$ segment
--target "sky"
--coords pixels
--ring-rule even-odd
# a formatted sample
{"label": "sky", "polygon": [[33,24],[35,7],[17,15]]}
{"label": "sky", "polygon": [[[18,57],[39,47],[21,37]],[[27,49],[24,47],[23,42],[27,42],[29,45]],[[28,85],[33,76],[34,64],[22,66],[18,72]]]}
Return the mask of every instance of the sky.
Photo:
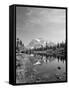
{"label": "sky", "polygon": [[40,38],[45,40],[46,41],[50,41],[55,43],[58,42],[65,41],[66,37],[66,13],[65,9],[60,9],[46,8],[42,8],[26,7],[16,7],[16,37],[20,39],[25,44],[23,45],[28,45],[30,41],[31,43],[32,39],[36,39]]}

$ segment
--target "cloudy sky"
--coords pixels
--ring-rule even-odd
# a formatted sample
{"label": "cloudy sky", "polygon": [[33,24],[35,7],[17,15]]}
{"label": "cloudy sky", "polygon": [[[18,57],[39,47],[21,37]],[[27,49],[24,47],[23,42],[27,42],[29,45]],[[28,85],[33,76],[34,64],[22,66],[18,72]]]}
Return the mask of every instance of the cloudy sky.
{"label": "cloudy sky", "polygon": [[46,8],[42,8],[26,7],[16,7],[16,37],[18,37],[21,41],[22,39],[22,41],[25,45],[29,45],[28,44],[32,39],[41,38],[47,41],[53,41],[54,43],[59,42],[63,41],[61,40],[65,41],[66,33],[65,35],[66,30],[66,26],[65,25],[66,21],[65,18],[66,20],[65,14],[66,16],[65,12],[66,13],[64,9],[58,9]]}

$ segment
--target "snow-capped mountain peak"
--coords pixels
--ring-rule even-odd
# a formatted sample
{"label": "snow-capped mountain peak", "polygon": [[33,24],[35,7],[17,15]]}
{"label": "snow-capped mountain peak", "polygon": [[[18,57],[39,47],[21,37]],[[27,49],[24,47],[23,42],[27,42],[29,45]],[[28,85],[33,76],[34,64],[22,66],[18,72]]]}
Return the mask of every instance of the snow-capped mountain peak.
{"label": "snow-capped mountain peak", "polygon": [[27,46],[27,48],[33,49],[34,48],[39,48],[43,46],[44,47],[46,47],[47,44],[50,48],[50,46],[54,46],[55,44],[52,42],[47,42],[43,39],[42,38],[38,38],[36,39],[32,39],[32,40]]}
{"label": "snow-capped mountain peak", "polygon": [[40,48],[42,44],[44,47],[45,41],[38,38],[36,39],[32,39],[32,40],[27,46],[27,48],[32,48],[30,49],[36,48]]}
{"label": "snow-capped mountain peak", "polygon": [[40,42],[40,39],[34,39],[39,42]]}

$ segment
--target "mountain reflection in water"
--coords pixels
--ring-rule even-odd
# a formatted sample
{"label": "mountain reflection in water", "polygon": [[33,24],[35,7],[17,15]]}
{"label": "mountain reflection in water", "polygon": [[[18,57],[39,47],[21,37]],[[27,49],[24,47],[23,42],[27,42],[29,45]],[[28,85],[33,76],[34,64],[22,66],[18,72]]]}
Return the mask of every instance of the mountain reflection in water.
{"label": "mountain reflection in water", "polygon": [[66,61],[64,57],[50,56],[45,55],[41,54],[42,55],[37,54],[39,55],[35,54],[29,54],[29,55],[21,53],[20,55],[20,53],[16,55],[16,83],[31,83],[46,82],[61,81],[65,81],[66,79]]}

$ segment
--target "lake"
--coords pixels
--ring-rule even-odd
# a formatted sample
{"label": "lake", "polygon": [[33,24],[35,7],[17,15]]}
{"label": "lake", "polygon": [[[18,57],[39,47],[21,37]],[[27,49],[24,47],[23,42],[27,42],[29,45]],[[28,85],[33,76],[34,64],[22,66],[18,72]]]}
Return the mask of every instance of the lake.
{"label": "lake", "polygon": [[16,71],[16,76],[17,74],[16,79],[16,83],[32,83],[47,82],[62,81],[64,81],[66,80],[66,61],[64,57],[51,56],[43,54],[38,55],[40,54],[26,54],[20,53],[16,55],[16,68],[17,66]]}

